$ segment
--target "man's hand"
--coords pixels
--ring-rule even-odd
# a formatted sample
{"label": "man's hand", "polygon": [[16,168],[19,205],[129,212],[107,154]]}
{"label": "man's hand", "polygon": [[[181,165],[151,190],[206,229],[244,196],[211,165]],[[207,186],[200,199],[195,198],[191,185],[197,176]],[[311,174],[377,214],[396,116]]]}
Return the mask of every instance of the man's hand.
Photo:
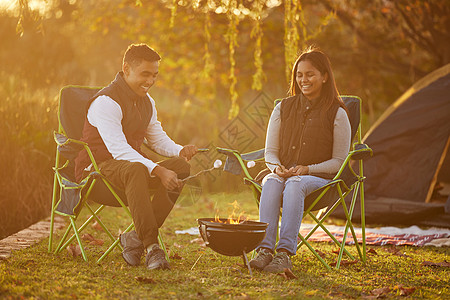
{"label": "man's hand", "polygon": [[152,174],[160,178],[161,182],[166,189],[169,190],[173,190],[179,188],[181,188],[183,184],[181,180],[177,178],[177,174],[174,171],[170,170],[158,165],[153,169]]}
{"label": "man's hand", "polygon": [[184,158],[188,161],[198,152],[198,150],[197,146],[193,145],[187,145],[183,147],[180,152],[179,155]]}

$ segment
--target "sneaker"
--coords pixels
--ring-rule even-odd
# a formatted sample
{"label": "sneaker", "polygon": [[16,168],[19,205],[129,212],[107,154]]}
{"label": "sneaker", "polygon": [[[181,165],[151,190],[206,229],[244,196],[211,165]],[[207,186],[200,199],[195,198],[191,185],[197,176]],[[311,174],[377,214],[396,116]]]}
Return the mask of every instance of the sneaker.
{"label": "sneaker", "polygon": [[147,253],[146,257],[146,261],[147,269],[153,270],[154,269],[170,269],[170,266],[168,262],[165,257],[165,253],[161,248],[157,247],[153,247],[153,249]]}
{"label": "sneaker", "polygon": [[274,257],[272,261],[263,269],[264,272],[277,273],[281,273],[285,271],[285,269],[292,269],[292,263],[289,256],[286,252],[278,252]]}
{"label": "sneaker", "polygon": [[138,237],[135,230],[129,232],[121,234],[120,237],[120,242],[123,248],[122,256],[127,263],[132,266],[136,266],[140,264],[141,257],[144,253],[144,246],[142,242]]}
{"label": "sneaker", "polygon": [[272,261],[273,257],[273,256],[270,250],[265,248],[261,248],[258,252],[257,256],[249,262],[250,267],[254,269],[262,270]]}

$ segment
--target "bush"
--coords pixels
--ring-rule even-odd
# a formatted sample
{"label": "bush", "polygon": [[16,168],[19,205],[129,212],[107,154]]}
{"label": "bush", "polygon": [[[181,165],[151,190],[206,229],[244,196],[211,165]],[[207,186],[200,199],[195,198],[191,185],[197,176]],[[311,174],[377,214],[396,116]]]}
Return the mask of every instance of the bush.
{"label": "bush", "polygon": [[26,89],[26,85],[13,76],[2,74],[0,79],[4,84],[0,89],[0,96],[3,100],[0,105],[0,116],[2,120],[0,134],[0,138],[3,142],[0,148],[0,175],[3,179],[0,184],[1,197],[0,202],[2,208],[0,212],[0,239],[9,235],[29,225],[46,216],[50,210],[52,179],[51,169],[52,163],[53,144],[51,132],[56,123],[56,103],[51,95],[51,90],[37,90],[32,92]]}

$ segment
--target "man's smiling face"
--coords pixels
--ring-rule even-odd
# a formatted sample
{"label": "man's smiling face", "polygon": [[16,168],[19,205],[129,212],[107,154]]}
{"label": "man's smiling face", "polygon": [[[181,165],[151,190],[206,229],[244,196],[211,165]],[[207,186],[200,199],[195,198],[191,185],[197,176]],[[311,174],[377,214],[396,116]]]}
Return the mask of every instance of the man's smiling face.
{"label": "man's smiling face", "polygon": [[143,60],[139,63],[135,64],[131,64],[126,61],[123,65],[124,79],[131,89],[138,95],[142,97],[145,96],[150,88],[156,81],[159,69],[159,61],[149,61]]}

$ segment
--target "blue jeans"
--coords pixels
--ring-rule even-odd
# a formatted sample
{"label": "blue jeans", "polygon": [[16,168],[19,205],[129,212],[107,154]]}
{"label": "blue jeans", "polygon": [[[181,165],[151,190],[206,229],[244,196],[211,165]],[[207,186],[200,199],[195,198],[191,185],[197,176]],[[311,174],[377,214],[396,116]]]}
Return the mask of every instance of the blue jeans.
{"label": "blue jeans", "polygon": [[299,176],[294,176],[287,179],[284,179],[273,173],[268,175],[264,178],[260,202],[260,221],[265,222],[269,224],[266,231],[266,236],[259,246],[273,250],[275,248],[280,211],[282,207],[282,212],[279,241],[277,249],[284,249],[288,251],[293,255],[297,252],[297,238],[303,216],[304,208],[304,198],[313,191],[327,184],[329,180],[314,176],[309,175]]}

